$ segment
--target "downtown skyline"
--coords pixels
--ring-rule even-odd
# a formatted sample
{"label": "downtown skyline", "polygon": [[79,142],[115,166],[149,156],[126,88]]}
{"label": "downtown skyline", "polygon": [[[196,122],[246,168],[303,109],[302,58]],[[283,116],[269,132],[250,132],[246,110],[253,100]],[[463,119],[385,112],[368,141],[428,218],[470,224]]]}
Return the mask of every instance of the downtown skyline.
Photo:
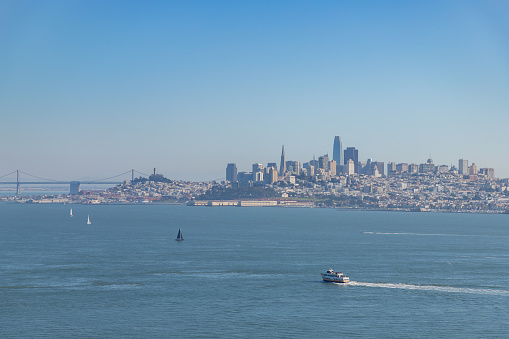
{"label": "downtown skyline", "polygon": [[496,170],[496,177],[509,178],[507,127],[509,123],[509,24],[505,18],[509,5],[499,1],[432,1],[424,3],[386,2],[332,2],[311,3],[299,1],[271,3],[192,2],[154,2],[150,6],[135,2],[4,1],[0,6],[0,112],[0,176],[18,169],[44,177],[66,180],[108,177],[134,168],[149,174],[154,167],[168,178],[203,181],[224,177],[225,164],[235,162],[240,170],[249,170],[253,162],[279,162],[281,144],[285,145],[286,159],[305,161],[332,152],[331,136],[341,135],[344,148],[357,147],[361,162],[369,158],[387,163],[423,163],[430,155],[436,164],[455,165],[462,158]]}
{"label": "downtown skyline", "polygon": [[[299,165],[299,169],[293,169],[299,173],[309,165],[313,165],[315,169],[322,168],[330,169],[333,160],[338,169],[333,172],[338,175],[348,175],[348,170],[347,163],[350,158],[352,161],[352,170],[357,174],[363,174],[374,175],[373,169],[376,167],[364,168],[367,164],[380,167],[376,173],[380,173],[381,176],[389,176],[391,171],[398,172],[412,172],[409,168],[413,167],[414,173],[421,173],[424,165],[424,173],[428,172],[448,172],[454,170],[460,174],[468,175],[472,165],[476,174],[482,170],[488,170],[492,171],[496,174],[495,169],[487,164],[478,164],[475,160],[462,158],[448,163],[440,163],[434,162],[430,155],[425,161],[415,162],[416,163],[406,161],[398,162],[382,160],[374,158],[362,158],[362,152],[359,157],[359,150],[354,146],[343,147],[341,136],[334,136],[332,152],[321,154],[308,159],[295,159],[290,157],[286,157],[285,145],[282,146],[279,167],[276,162],[266,162],[267,168],[273,167],[278,173],[278,180],[283,180],[283,177],[294,174],[287,173],[287,167],[289,162],[295,162]],[[229,162],[226,167],[226,180],[230,181],[237,181],[237,173],[250,174],[254,174],[256,166],[256,171],[261,170],[265,167],[264,163],[258,162],[251,163],[252,172],[249,168],[239,168],[236,162]],[[318,165],[322,158],[328,163]],[[394,168],[389,171],[389,165]],[[496,175],[495,178],[504,179]],[[401,171],[401,166],[406,169]],[[260,181],[257,178],[252,181]],[[314,166],[311,162],[315,162]],[[236,179],[232,180],[228,177]],[[366,173],[363,173],[363,168]]]}

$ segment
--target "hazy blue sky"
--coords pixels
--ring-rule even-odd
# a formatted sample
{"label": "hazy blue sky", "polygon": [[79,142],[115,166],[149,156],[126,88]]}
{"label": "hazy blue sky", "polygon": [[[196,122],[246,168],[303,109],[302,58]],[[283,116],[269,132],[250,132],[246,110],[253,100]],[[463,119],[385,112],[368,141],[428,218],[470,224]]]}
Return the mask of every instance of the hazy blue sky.
{"label": "hazy blue sky", "polygon": [[202,1],[0,1],[0,176],[18,169],[44,177],[60,179],[103,178],[133,169],[148,173],[155,167],[165,176],[177,179],[206,180],[224,177],[227,162],[236,162],[239,171],[250,170],[252,163],[278,162],[283,143],[288,160],[306,161],[332,151],[334,135],[341,135],[344,147],[356,146],[361,160],[423,163],[431,155],[436,164],[457,164],[458,158],[465,158],[481,167],[494,167],[496,176],[509,178],[509,1]]}

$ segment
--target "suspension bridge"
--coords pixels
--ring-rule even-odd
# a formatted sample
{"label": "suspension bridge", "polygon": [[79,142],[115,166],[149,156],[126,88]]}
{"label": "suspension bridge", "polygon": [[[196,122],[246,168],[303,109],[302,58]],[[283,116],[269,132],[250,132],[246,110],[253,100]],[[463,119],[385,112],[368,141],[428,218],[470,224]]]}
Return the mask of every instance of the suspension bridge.
{"label": "suspension bridge", "polygon": [[[21,185],[70,185],[70,194],[79,194],[81,184],[105,184],[116,185],[120,184],[125,180],[120,180],[121,177],[124,177],[130,173],[133,181],[135,177],[135,173],[148,177],[151,175],[149,175],[132,169],[123,173],[106,178],[95,180],[73,181],[60,180],[44,178],[24,172],[24,171],[19,170],[0,176],[0,180],[2,179],[6,180],[10,177],[16,177],[8,181],[0,181],[0,185],[16,185],[16,191],[19,196],[20,190]],[[21,175],[29,177],[29,180],[21,179]]]}

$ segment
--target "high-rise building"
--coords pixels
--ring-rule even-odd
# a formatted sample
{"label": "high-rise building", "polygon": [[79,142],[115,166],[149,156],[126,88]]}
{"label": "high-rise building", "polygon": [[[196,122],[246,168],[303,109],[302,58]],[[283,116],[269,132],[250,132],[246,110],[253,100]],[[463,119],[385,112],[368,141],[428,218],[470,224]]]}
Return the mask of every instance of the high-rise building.
{"label": "high-rise building", "polygon": [[419,165],[419,173],[423,173],[423,174],[427,173],[431,173],[435,172],[435,164],[434,166],[433,161],[430,157],[430,159],[428,159],[426,163],[422,164]]}
{"label": "high-rise building", "polygon": [[247,182],[252,181],[253,176],[251,172],[238,172],[237,178],[239,182]]}
{"label": "high-rise building", "polygon": [[252,181],[263,181],[263,165],[259,163],[256,163],[252,165]]}
{"label": "high-rise building", "polygon": [[320,156],[318,160],[318,167],[325,170],[326,171],[328,171],[328,155],[323,155],[325,156]]}
{"label": "high-rise building", "polygon": [[269,167],[272,167],[277,170],[277,164],[275,163],[269,163],[268,162],[267,167],[271,168]]}
{"label": "high-rise building", "polygon": [[436,169],[438,173],[448,173],[449,171],[449,167],[446,165],[437,165]]}
{"label": "high-rise building", "polygon": [[492,179],[495,177],[494,173],[494,169],[492,168],[481,168],[480,171],[481,174],[483,174]]}
{"label": "high-rise building", "polygon": [[331,160],[329,163],[329,167],[330,175],[332,176],[336,176],[337,174],[337,167],[336,162],[335,160]]}
{"label": "high-rise building", "polygon": [[466,159],[459,159],[459,164],[458,173],[462,175],[466,175],[469,174],[468,171],[468,160]]}
{"label": "high-rise building", "polygon": [[237,171],[236,164],[234,163],[230,163],[227,165],[226,172],[226,180],[232,182],[232,183],[237,181]]}
{"label": "high-rise building", "polygon": [[280,168],[280,176],[283,177],[284,177],[286,170],[286,162],[285,157],[284,144],[282,147],[281,159]]}
{"label": "high-rise building", "polygon": [[358,150],[355,149],[355,147],[348,147],[344,152],[344,158],[343,160],[345,165],[346,165],[348,160],[352,160],[354,164],[354,167],[355,173],[359,173],[359,163]]}
{"label": "high-rise building", "polygon": [[469,168],[469,174],[472,175],[476,175],[478,174],[478,170],[476,165],[477,164],[473,163],[472,164]]}
{"label": "high-rise building", "polygon": [[307,171],[307,176],[311,177],[315,175],[315,166],[311,165],[308,165],[306,169]]}
{"label": "high-rise building", "polygon": [[317,169],[319,164],[318,165],[318,160],[315,160],[315,156],[313,156],[313,159],[309,161],[309,165],[314,166],[315,169]]}
{"label": "high-rise building", "polygon": [[385,166],[384,162],[376,161],[371,163],[376,166],[380,175],[382,176],[385,175]]}
{"label": "high-rise building", "polygon": [[387,165],[387,174],[388,176],[392,176],[396,174],[397,168],[397,166],[395,162],[389,162]]}
{"label": "high-rise building", "polygon": [[301,166],[299,161],[286,161],[286,169],[289,174],[299,176],[301,171]]}
{"label": "high-rise building", "polygon": [[278,173],[276,168],[274,167],[268,167],[267,175],[264,177],[265,181],[271,184],[278,181]]}
{"label": "high-rise building", "polygon": [[362,174],[364,174],[372,176],[380,176],[384,175],[384,162],[374,161],[372,159],[368,159],[365,166],[362,169]]}
{"label": "high-rise building", "polygon": [[355,164],[353,160],[351,159],[346,160],[346,156],[345,158],[346,162],[345,167],[345,174],[350,175],[354,174],[355,172]]}
{"label": "high-rise building", "polygon": [[411,163],[413,164],[409,164],[408,170],[410,174],[418,173],[419,167],[417,164]]}
{"label": "high-rise building", "polygon": [[401,163],[396,165],[396,171],[400,173],[404,173],[408,172],[408,167],[409,169],[408,163]]}
{"label": "high-rise building", "polygon": [[340,136],[335,136],[334,140],[333,151],[333,160],[337,162],[336,163],[338,166],[343,165],[343,157],[342,142]]}

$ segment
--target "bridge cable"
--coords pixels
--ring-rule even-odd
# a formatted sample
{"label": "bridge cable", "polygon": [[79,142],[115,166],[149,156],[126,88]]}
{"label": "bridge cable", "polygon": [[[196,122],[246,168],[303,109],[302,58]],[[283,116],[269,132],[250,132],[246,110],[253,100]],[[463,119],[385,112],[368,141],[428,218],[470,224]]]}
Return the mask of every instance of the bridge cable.
{"label": "bridge cable", "polygon": [[126,172],[125,172],[121,174],[120,174],[110,177],[102,179],[94,180],[97,181],[103,181],[118,177],[124,175],[125,175],[131,172],[131,170],[130,170]]}
{"label": "bridge cable", "polygon": [[57,180],[44,178],[33,175],[20,170],[20,173],[22,173],[35,178],[43,180],[51,181],[56,182],[60,181],[62,180]]}
{"label": "bridge cable", "polygon": [[150,177],[150,175],[140,172],[136,170],[133,171],[135,172],[142,175],[149,177]]}
{"label": "bridge cable", "polygon": [[16,173],[16,171],[14,171],[10,173],[2,176],[0,176],[0,178],[2,178],[10,175]]}

